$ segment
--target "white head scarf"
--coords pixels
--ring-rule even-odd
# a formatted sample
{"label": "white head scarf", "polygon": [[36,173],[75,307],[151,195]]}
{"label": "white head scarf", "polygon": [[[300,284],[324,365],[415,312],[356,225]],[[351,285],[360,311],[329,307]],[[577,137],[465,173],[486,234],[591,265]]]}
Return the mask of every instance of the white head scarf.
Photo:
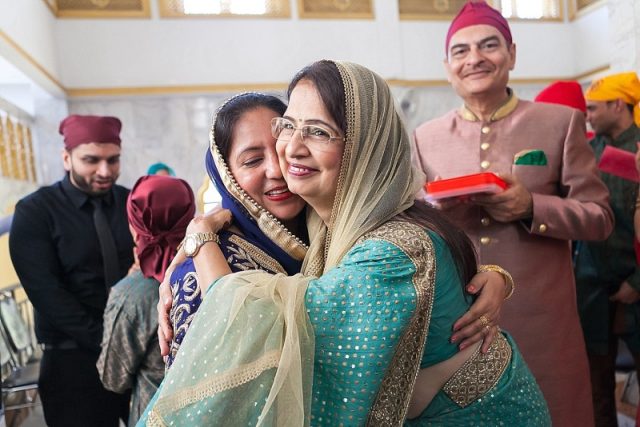
{"label": "white head scarf", "polygon": [[329,224],[323,224],[318,215],[312,212],[308,217],[309,234],[314,237],[303,266],[303,273],[310,275],[319,275],[338,264],[340,260],[363,234],[376,228],[413,205],[415,195],[425,182],[424,174],[412,165],[410,139],[394,104],[394,100],[387,84],[379,75],[358,64],[333,61],[340,73],[344,87],[346,106],[347,131],[337,190]]}

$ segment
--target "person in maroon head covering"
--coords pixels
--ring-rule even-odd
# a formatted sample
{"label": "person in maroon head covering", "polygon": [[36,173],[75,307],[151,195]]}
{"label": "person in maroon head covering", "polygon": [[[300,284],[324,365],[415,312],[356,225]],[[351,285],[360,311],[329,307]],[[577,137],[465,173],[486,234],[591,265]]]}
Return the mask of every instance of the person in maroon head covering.
{"label": "person in maroon head covering", "polygon": [[97,363],[98,371],[103,384],[109,390],[120,393],[132,390],[132,399],[128,425],[134,426],[164,377],[164,362],[160,353],[157,334],[158,322],[156,307],[158,300],[158,287],[195,212],[194,194],[188,184],[181,179],[157,175],[142,176],[134,186],[127,201],[127,210],[129,222],[134,239],[139,268],[133,271],[112,288],[104,315],[104,331],[101,354]]}
{"label": "person in maroon head covering", "polygon": [[133,242],[128,227],[125,205],[129,190],[116,184],[120,169],[121,121],[115,117],[72,115],[60,122],[59,132],[65,138],[62,159],[66,173],[62,180],[40,189],[19,201],[16,207],[9,239],[11,259],[22,285],[35,309],[35,333],[44,350],[39,379],[39,391],[47,426],[118,426],[118,417],[128,418],[129,397],[108,391],[101,384],[96,367],[102,333],[102,318],[109,289],[126,274],[133,261]]}
{"label": "person in maroon head covering", "polygon": [[71,183],[80,190],[91,195],[101,195],[109,191],[119,176],[120,166],[120,136],[121,124],[120,120],[114,117],[89,116],[71,115],[60,123],[59,131],[64,137],[65,147],[63,151],[64,169],[69,172]]}
{"label": "person in maroon head covering", "polygon": [[483,172],[497,173],[509,186],[500,193],[473,196],[467,204],[456,201],[441,204],[440,208],[447,210],[448,218],[463,229],[474,243],[481,264],[497,264],[511,272],[517,287],[513,297],[502,309],[500,325],[512,334],[547,401],[554,426],[593,426],[588,362],[578,313],[570,240],[604,240],[612,230],[613,216],[607,200],[608,193],[598,174],[593,153],[585,140],[585,118],[582,112],[562,106],[520,100],[508,86],[510,71],[516,66],[516,46],[508,23],[502,15],[483,1],[466,2],[452,22],[446,36],[444,67],[451,85],[463,102],[460,108],[420,125],[415,131],[415,160],[431,181],[438,175],[443,179]]}

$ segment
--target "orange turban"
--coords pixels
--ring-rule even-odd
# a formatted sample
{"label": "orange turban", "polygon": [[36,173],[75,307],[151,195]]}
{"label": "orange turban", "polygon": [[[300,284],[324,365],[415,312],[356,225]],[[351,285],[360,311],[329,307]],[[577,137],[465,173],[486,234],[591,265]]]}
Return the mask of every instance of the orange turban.
{"label": "orange turban", "polygon": [[586,92],[584,97],[589,101],[613,101],[620,99],[625,103],[634,106],[634,120],[636,124],[640,126],[640,106],[638,105],[640,101],[640,82],[635,72],[626,72],[607,76],[593,82]]}

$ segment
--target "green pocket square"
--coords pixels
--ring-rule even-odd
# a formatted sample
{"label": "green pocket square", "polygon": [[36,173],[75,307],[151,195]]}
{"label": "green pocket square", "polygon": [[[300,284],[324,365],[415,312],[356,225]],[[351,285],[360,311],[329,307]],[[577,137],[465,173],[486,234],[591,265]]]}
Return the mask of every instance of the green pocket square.
{"label": "green pocket square", "polygon": [[543,166],[547,165],[547,159],[545,153],[541,150],[524,150],[514,155],[514,165],[526,165]]}

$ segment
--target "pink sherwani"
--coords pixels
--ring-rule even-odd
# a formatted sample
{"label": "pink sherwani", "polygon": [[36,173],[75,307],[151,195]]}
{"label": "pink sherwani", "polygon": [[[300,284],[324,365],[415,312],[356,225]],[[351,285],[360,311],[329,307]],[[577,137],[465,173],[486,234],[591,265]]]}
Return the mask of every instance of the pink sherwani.
{"label": "pink sherwani", "polygon": [[[533,103],[512,98],[496,112],[491,121],[483,123],[464,107],[421,125],[415,131],[415,160],[432,181],[437,175],[443,179],[486,171],[515,174],[533,196],[533,217],[529,224],[519,221],[507,223],[496,222],[480,207],[469,204],[461,205],[447,212],[448,217],[465,230],[477,248],[480,264],[499,264],[512,274],[516,285],[514,296],[503,306],[500,325],[513,335],[548,402],[554,426],[593,426],[593,418],[588,363],[576,305],[576,296],[569,240],[597,240],[606,238],[612,230],[613,218],[608,202],[608,191],[599,178],[593,153],[586,140],[584,117],[581,112],[564,106]],[[514,165],[514,156],[523,150],[543,150],[548,165]]]}

